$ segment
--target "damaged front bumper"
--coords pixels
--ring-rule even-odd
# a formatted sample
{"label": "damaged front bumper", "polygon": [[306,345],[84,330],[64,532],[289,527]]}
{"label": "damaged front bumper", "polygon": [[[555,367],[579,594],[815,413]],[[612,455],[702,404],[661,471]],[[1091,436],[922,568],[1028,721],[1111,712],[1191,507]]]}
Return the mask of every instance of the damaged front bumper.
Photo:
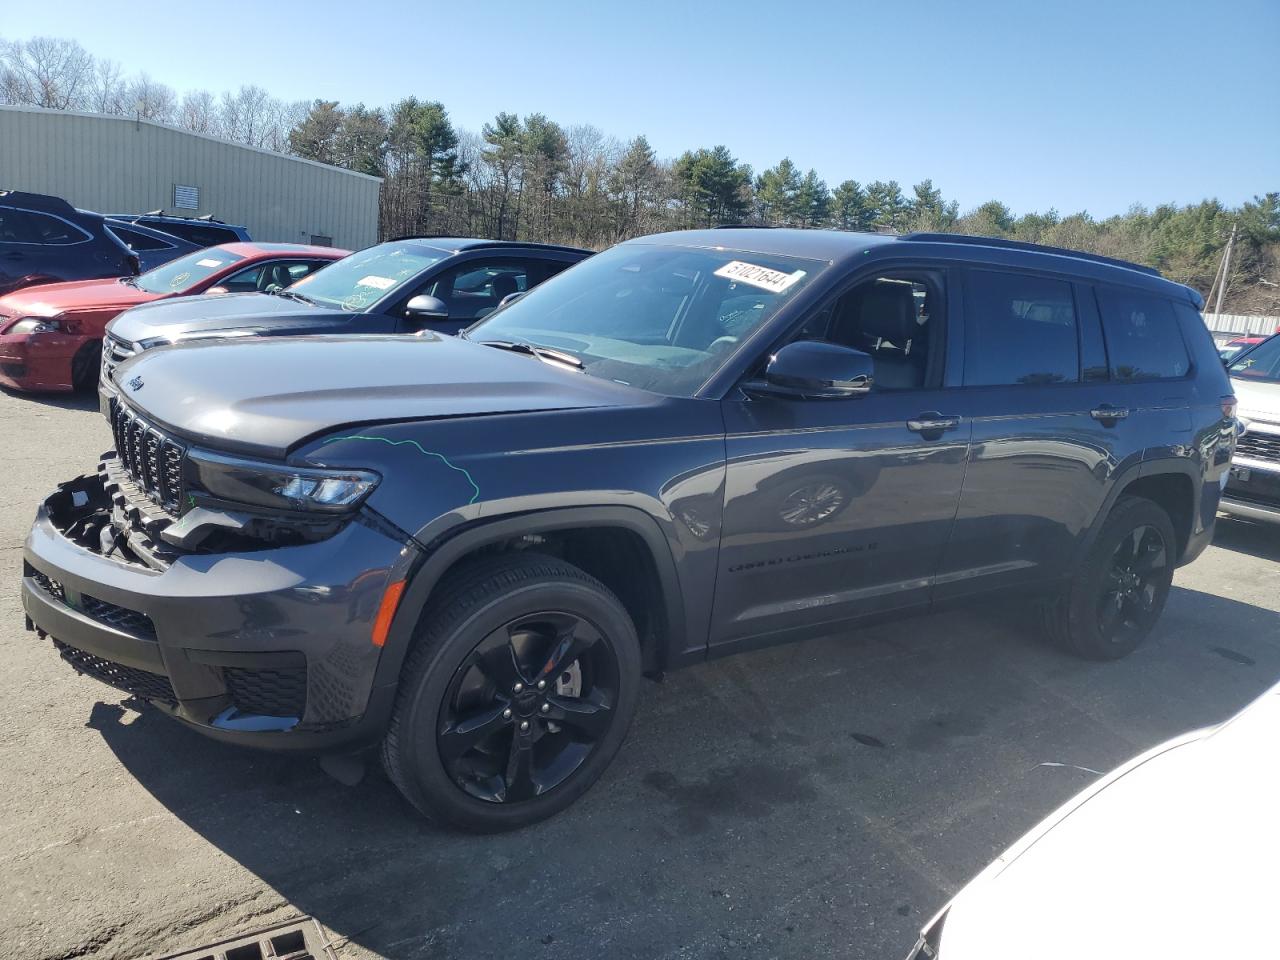
{"label": "damaged front bumper", "polygon": [[380,650],[370,642],[378,606],[387,583],[403,577],[416,560],[417,548],[401,540],[377,518],[358,515],[330,538],[317,542],[215,553],[184,552],[157,534],[161,522],[113,478],[109,458],[99,473],[62,484],[41,506],[25,545],[22,598],[29,628],[51,639],[72,667],[147,701],[213,737],[259,746],[320,752],[354,749],[377,741],[389,714],[394,685],[375,682]]}

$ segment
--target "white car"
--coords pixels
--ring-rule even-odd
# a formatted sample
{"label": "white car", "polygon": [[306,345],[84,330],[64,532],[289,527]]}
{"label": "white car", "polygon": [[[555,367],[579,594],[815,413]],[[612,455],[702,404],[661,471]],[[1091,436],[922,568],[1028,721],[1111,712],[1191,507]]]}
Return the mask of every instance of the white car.
{"label": "white car", "polygon": [[1280,333],[1240,355],[1227,366],[1236,398],[1239,435],[1220,509],[1229,514],[1256,520],[1280,522]]}
{"label": "white car", "polygon": [[970,882],[924,929],[908,960],[1132,960],[1224,960],[1277,955],[1273,926],[1280,881],[1280,683],[1226,723],[1173,739],[1130,761],[1063,805]]}

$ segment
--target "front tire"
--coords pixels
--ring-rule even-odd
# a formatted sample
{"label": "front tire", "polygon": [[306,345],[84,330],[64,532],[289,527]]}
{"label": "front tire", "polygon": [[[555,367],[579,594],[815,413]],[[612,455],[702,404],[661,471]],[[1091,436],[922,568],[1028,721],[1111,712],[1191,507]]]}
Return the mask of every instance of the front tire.
{"label": "front tire", "polygon": [[619,750],[637,706],[641,673],[640,648],[633,623],[619,600],[604,585],[578,568],[550,556],[522,553],[475,563],[442,581],[427,609],[402,672],[396,703],[381,753],[387,774],[403,795],[427,818],[476,832],[506,831],[545,819],[568,807],[596,781]]}
{"label": "front tire", "polygon": [[1046,631],[1061,647],[1079,656],[1096,660],[1114,660],[1128,655],[1145,640],[1161,614],[1170,589],[1177,555],[1176,535],[1168,515],[1158,504],[1140,497],[1120,497],[1107,518],[1084,563],[1080,567],[1066,596],[1044,607]]}

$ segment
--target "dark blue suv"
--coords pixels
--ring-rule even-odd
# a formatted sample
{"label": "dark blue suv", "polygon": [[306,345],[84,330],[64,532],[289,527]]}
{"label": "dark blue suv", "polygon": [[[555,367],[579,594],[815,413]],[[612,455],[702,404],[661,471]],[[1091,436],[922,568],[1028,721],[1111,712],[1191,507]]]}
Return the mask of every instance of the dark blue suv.
{"label": "dark blue suv", "polygon": [[[265,747],[341,754],[376,747],[394,783],[423,814],[472,829],[506,829],[547,817],[579,797],[614,758],[651,675],[740,650],[841,631],[958,602],[1040,601],[1048,634],[1074,654],[1106,661],[1130,653],[1156,628],[1176,567],[1194,560],[1210,541],[1236,437],[1235,400],[1192,291],[1137,265],[1052,248],[948,235],[879,236],[819,231],[729,229],[644,236],[592,257],[494,311],[503,288],[477,265],[452,277],[448,303],[490,311],[458,336],[253,338],[160,347],[121,364],[98,471],[64,483],[41,506],[25,548],[24,610],[74,668],[133,692],[210,737]],[[355,270],[358,309],[394,283],[396,260],[425,253],[395,246]],[[315,274],[317,301],[351,286],[323,282],[359,254]],[[431,294],[405,290],[391,299],[400,308]]]}
{"label": "dark blue suv", "polygon": [[0,190],[0,296],[26,286],[43,283],[134,275],[139,272],[139,261],[122,241],[110,233],[102,215],[76,209],[64,200],[47,195]]}

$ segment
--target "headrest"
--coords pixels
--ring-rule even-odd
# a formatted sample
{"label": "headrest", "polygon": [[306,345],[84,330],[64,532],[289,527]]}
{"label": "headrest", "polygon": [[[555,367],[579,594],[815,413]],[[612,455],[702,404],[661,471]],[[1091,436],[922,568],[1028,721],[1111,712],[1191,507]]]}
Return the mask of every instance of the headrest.
{"label": "headrest", "polygon": [[912,284],[904,283],[876,283],[862,296],[859,323],[862,334],[887,340],[899,347],[917,335],[916,307]]}
{"label": "headrest", "polygon": [[515,277],[510,274],[505,273],[495,276],[491,282],[492,289],[495,295],[499,300],[517,291],[518,285]]}

